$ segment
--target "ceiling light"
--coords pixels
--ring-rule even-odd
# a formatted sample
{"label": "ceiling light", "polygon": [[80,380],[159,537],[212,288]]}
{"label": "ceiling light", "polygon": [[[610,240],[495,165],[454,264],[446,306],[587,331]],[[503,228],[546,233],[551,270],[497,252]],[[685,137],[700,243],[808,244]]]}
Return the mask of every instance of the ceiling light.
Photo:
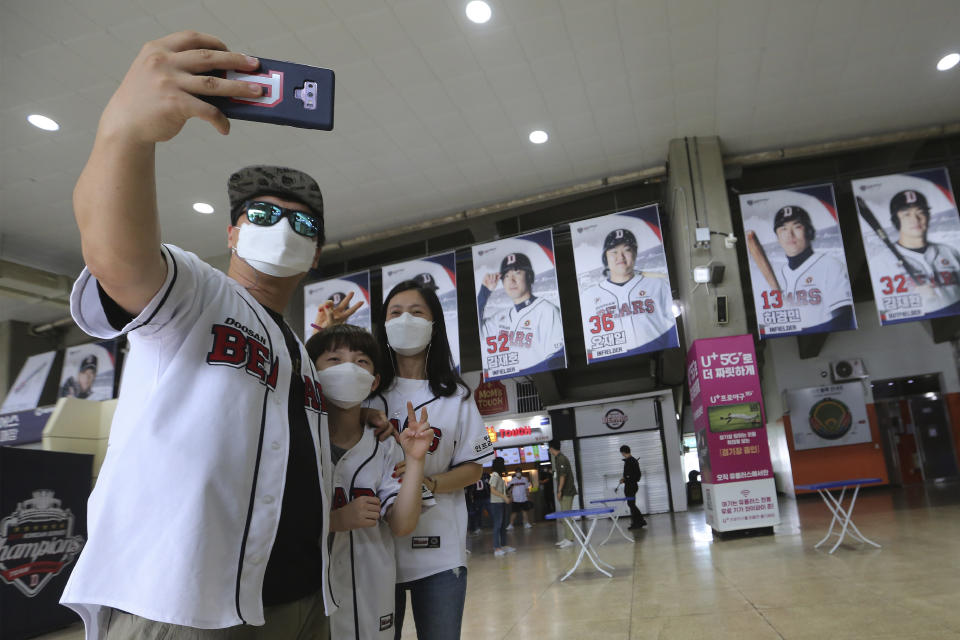
{"label": "ceiling light", "polygon": [[203,214],[212,214],[214,211],[214,207],[209,204],[201,202],[193,203],[193,209],[197,212]]}
{"label": "ceiling light", "polygon": [[548,135],[545,131],[539,130],[535,130],[529,134],[529,141],[535,144],[540,144],[545,143],[548,139]]}
{"label": "ceiling light", "polygon": [[680,301],[674,300],[672,304],[672,312],[674,317],[677,318],[682,314],[682,304]]}
{"label": "ceiling light", "polygon": [[937,69],[941,71],[945,71],[950,69],[960,63],[960,53],[953,52],[941,58],[937,64]]}
{"label": "ceiling light", "polygon": [[486,23],[491,18],[492,12],[490,6],[482,0],[473,0],[466,5],[466,16],[472,21],[479,24]]}
{"label": "ceiling light", "polygon": [[28,116],[27,120],[33,125],[41,129],[49,131],[56,131],[60,129],[60,125],[53,120],[45,116],[37,114],[33,114]]}

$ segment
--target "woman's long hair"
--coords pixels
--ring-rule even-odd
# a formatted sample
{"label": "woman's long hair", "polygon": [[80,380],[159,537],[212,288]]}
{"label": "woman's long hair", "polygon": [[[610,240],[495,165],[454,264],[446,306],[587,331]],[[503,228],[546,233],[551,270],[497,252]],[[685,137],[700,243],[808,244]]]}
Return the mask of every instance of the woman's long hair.
{"label": "woman's long hair", "polygon": [[381,308],[374,334],[382,350],[381,389],[388,390],[396,377],[396,357],[388,342],[385,327],[387,310],[393,297],[405,291],[416,290],[426,302],[433,319],[433,328],[431,342],[427,349],[426,375],[431,391],[438,396],[451,396],[461,387],[469,396],[470,390],[455,369],[448,341],[443,309],[434,290],[424,287],[416,280],[407,280],[399,283],[390,291]]}

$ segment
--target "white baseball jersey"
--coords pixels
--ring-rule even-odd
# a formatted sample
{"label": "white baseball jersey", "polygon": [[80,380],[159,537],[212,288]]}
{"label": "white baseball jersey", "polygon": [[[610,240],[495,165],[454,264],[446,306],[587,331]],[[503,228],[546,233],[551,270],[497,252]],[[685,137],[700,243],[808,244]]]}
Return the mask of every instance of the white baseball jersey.
{"label": "white baseball jersey", "polygon": [[[242,286],[190,253],[166,244],[161,250],[168,269],[164,284],[142,312],[118,332],[106,318],[94,277],[85,269],[75,284],[70,300],[73,318],[86,333],[104,339],[126,333],[131,345],[101,474],[88,502],[88,539],[60,600],[83,618],[88,639],[105,637],[107,606],[153,620],[201,629],[264,623],[261,589],[279,523],[290,439],[288,404],[291,375],[303,376],[306,392],[304,402],[315,451],[324,511],[329,508],[330,459],[326,415],[322,413],[313,364],[300,343],[301,370],[294,372],[283,332],[264,309]],[[328,564],[326,545],[321,543],[324,574]],[[327,538],[328,519],[324,513],[321,541]],[[327,612],[335,609],[324,590]]]}
{"label": "white baseball jersey", "polygon": [[934,314],[960,302],[960,252],[955,248],[941,243],[928,243],[924,251],[918,252],[896,245],[901,255],[914,271],[921,274],[919,285],[910,275],[908,271],[885,246],[881,248],[878,255],[870,256],[869,265],[877,305],[885,321],[903,320]]}
{"label": "white baseball jersey", "polygon": [[588,359],[625,355],[632,351],[641,352],[643,347],[676,327],[672,309],[672,297],[667,280],[664,275],[644,272],[635,274],[628,282],[618,284],[605,280],[587,289],[581,296],[583,326]]}
{"label": "white baseball jersey", "polygon": [[[331,617],[331,637],[341,639],[394,638],[396,566],[394,552],[394,537],[386,521],[382,518],[377,526],[335,533],[331,553],[330,594],[338,609]],[[360,441],[345,453],[334,467],[332,509],[339,509],[359,496],[377,496],[381,502],[381,518],[395,501],[400,488],[400,482],[392,476],[395,466],[403,457],[402,448],[391,438],[380,443],[371,429],[365,429]]]}
{"label": "white baseball jersey", "polygon": [[528,501],[528,489],[530,485],[529,481],[521,475],[518,475],[513,478],[508,486],[511,492],[511,497],[514,503],[522,503]]}
{"label": "white baseball jersey", "polygon": [[[407,415],[406,402],[411,401],[419,416],[420,407],[427,408],[429,425],[435,430],[434,440],[426,456],[424,467],[424,476],[443,473],[461,464],[470,462],[480,464],[493,456],[493,447],[470,392],[464,388],[449,397],[434,396],[427,381],[398,378],[373,405],[382,400],[387,416],[402,431]],[[464,492],[459,490],[435,495],[436,505],[422,513],[413,535],[396,539],[397,582],[407,582],[466,565],[466,538],[467,516]]]}
{"label": "white baseball jersey", "polygon": [[485,369],[490,377],[532,373],[545,368],[546,361],[563,349],[564,341],[561,314],[557,307],[543,298],[532,297],[519,305],[511,304],[509,309],[482,320],[482,332],[485,338],[483,353],[486,364]]}
{"label": "white baseball jersey", "polygon": [[770,335],[785,333],[794,333],[826,323],[831,320],[833,312],[845,306],[853,306],[853,301],[849,278],[844,264],[826,253],[814,252],[794,270],[785,262],[780,264],[775,273],[781,288],[779,291],[761,291],[758,303],[760,310],[759,322],[762,334]]}

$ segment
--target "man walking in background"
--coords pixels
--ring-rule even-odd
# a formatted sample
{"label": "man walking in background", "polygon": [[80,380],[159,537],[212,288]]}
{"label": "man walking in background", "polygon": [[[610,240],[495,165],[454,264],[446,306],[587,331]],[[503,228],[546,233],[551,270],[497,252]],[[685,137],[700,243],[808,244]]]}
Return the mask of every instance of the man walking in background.
{"label": "man walking in background", "polygon": [[[552,440],[548,446],[552,461],[556,483],[556,495],[558,507],[558,511],[568,511],[572,509],[573,499],[577,493],[572,470],[569,460],[560,450],[561,445],[559,440]],[[574,541],[572,531],[561,522],[557,524],[562,528],[561,540],[555,544],[561,548],[572,546]]]}
{"label": "man walking in background", "polygon": [[631,524],[629,529],[638,529],[643,527],[647,524],[644,517],[636,505],[635,497],[638,491],[638,484],[642,474],[637,460],[631,454],[630,446],[622,445],[620,449],[624,464],[623,473],[621,480],[624,486],[624,493],[625,497],[635,499],[627,501],[631,516]]}

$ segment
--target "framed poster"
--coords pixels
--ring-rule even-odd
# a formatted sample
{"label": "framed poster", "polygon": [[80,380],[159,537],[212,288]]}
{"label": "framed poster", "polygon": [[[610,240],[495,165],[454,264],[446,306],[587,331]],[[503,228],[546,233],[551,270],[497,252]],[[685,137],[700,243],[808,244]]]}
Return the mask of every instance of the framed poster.
{"label": "framed poster", "polygon": [[872,436],[867,415],[863,386],[859,382],[787,390],[786,394],[790,413],[790,423],[795,450],[801,450],[872,442]]}

